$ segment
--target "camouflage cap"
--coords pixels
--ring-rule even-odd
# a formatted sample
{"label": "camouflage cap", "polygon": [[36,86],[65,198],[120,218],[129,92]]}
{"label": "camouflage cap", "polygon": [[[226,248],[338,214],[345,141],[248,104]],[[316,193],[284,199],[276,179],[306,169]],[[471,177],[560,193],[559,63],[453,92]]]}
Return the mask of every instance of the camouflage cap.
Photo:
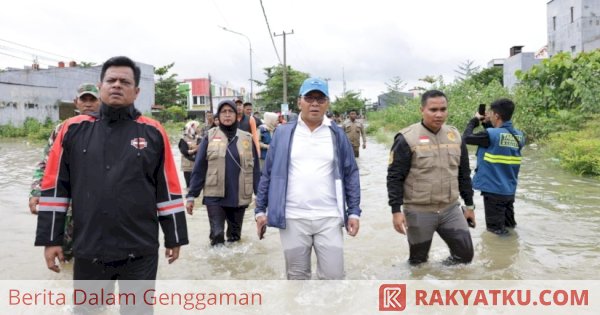
{"label": "camouflage cap", "polygon": [[84,83],[79,86],[78,91],[78,98],[86,94],[89,94],[95,97],[95,98],[99,98],[99,93],[98,89],[96,85],[91,83]]}

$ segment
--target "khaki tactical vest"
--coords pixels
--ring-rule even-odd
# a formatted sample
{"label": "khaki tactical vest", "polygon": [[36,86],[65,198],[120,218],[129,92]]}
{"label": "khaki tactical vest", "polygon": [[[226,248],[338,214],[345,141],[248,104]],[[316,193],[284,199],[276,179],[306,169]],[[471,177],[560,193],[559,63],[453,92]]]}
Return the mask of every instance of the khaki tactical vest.
{"label": "khaki tactical vest", "polygon": [[[193,161],[189,160],[182,155],[181,158],[181,170],[184,172],[192,172],[195,162],[196,161]],[[198,140],[193,138],[186,134],[186,135],[183,136],[184,141],[186,141],[188,145],[188,149],[191,150],[196,149],[198,146],[197,141]]]}
{"label": "khaki tactical vest", "polygon": [[445,125],[435,134],[426,129],[421,123],[416,123],[400,131],[404,137],[412,152],[411,168],[404,184],[404,205],[406,209],[436,212],[447,208],[458,201],[459,192],[458,181],[458,169],[460,164],[461,148],[461,136],[456,128]]}
{"label": "khaki tactical vest", "polygon": [[347,136],[351,143],[354,147],[360,146],[360,140],[362,136],[363,138],[363,142],[365,142],[364,135],[364,127],[362,123],[357,120],[356,119],[353,123],[349,118],[348,120],[344,122],[344,130]]}
{"label": "khaki tactical vest", "polygon": [[[228,141],[227,137],[219,128],[215,127],[208,131],[208,140],[207,155],[208,165],[204,190],[204,196],[209,197],[224,197],[225,193],[225,173],[226,157],[229,153],[227,151]],[[252,148],[252,137],[250,133],[238,129],[236,135],[238,138],[236,146],[239,154],[239,161],[237,161],[241,167],[239,178],[239,192],[238,194],[239,206],[245,206],[249,205],[252,199],[253,189],[253,174],[254,162]]]}

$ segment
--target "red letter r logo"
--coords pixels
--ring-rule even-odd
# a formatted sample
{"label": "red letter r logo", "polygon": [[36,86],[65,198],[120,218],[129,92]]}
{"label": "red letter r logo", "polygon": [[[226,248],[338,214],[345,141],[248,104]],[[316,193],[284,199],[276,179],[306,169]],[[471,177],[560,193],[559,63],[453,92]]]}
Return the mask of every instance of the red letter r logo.
{"label": "red letter r logo", "polygon": [[406,306],[406,284],[382,284],[379,289],[379,311],[403,311]]}

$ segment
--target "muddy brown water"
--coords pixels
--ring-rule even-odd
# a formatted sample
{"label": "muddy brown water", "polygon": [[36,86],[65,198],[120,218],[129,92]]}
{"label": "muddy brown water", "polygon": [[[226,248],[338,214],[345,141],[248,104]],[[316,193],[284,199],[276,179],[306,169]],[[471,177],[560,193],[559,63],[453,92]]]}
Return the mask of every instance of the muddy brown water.
{"label": "muddy brown water", "polygon": [[[358,236],[354,238],[345,236],[345,266],[347,279],[373,280],[378,279],[597,279],[600,266],[600,181],[576,176],[560,170],[555,162],[534,146],[525,150],[515,209],[518,227],[510,236],[501,238],[486,232],[484,228],[482,200],[477,191],[475,198],[478,227],[471,231],[476,251],[473,263],[465,266],[445,267],[440,262],[449,255],[446,246],[438,236],[434,237],[429,262],[419,267],[411,267],[407,264],[408,248],[406,238],[393,230],[385,183],[388,154],[388,148],[370,139],[367,150],[362,150],[358,161],[361,175],[363,215]],[[36,223],[36,216],[29,214],[27,201],[33,167],[41,158],[43,145],[22,140],[0,139],[0,235],[2,246],[0,279],[70,279],[72,275],[72,264],[65,264],[61,273],[56,274],[46,270],[42,248],[33,246]],[[195,214],[188,217],[188,228],[191,244],[182,248],[180,260],[170,266],[163,257],[159,264],[158,279],[284,279],[284,261],[277,230],[269,228],[265,240],[259,241],[256,236],[252,210],[247,211],[243,228],[243,238],[240,243],[219,248],[211,248],[208,243],[209,227],[205,208],[198,205]],[[179,162],[178,151],[174,141],[173,150]]]}

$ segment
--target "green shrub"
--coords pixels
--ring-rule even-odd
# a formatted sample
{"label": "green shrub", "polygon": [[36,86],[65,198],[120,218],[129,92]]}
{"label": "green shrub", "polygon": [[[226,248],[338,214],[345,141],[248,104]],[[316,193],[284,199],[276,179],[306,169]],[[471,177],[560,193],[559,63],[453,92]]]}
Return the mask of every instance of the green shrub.
{"label": "green shrub", "polygon": [[29,117],[24,121],[23,126],[19,127],[15,127],[11,125],[6,125],[0,126],[0,137],[11,138],[23,137],[27,137],[32,140],[44,140],[48,139],[48,138],[55,127],[55,123],[48,119],[43,123],[41,123],[33,118]]}
{"label": "green shrub", "polygon": [[[447,95],[449,104],[448,110],[449,112],[447,123],[454,126],[460,130],[464,129],[468,121],[472,118],[480,103],[490,104],[494,100],[504,97],[508,97],[508,91],[502,87],[498,81],[493,81],[487,85],[483,85],[473,81],[466,80],[447,85],[443,84],[432,87],[441,90]],[[377,132],[381,126],[386,131],[395,133],[405,127],[420,121],[421,120],[420,105],[420,98],[410,100],[404,105],[399,105],[387,108],[381,111],[368,113],[369,126],[366,132],[371,133]]]}
{"label": "green shrub", "polygon": [[593,120],[585,128],[575,131],[568,131],[552,134],[545,142],[548,146],[550,153],[559,159],[560,165],[564,168],[580,175],[600,177],[600,123]]}
{"label": "green shrub", "polygon": [[187,116],[187,113],[182,107],[178,106],[174,106],[170,107],[164,111],[167,115],[167,119],[173,121],[180,122],[185,120]]}

